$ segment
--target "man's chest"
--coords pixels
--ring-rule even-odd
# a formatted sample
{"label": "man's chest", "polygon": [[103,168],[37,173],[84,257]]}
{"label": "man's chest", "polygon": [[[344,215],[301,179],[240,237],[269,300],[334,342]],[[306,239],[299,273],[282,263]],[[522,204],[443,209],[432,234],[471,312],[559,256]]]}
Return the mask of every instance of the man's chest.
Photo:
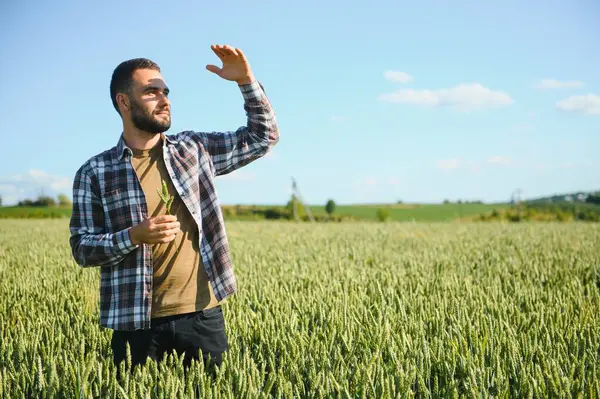
{"label": "man's chest", "polygon": [[163,150],[162,160],[161,164],[151,165],[149,161],[139,162],[132,156],[123,158],[115,162],[108,163],[100,167],[97,175],[100,197],[104,211],[104,219],[109,230],[117,230],[142,221],[143,217],[165,212],[165,208],[157,190],[161,190],[163,179],[167,184],[169,195],[178,196],[195,218],[200,218],[202,213],[201,207],[210,207],[215,193],[213,180],[214,170],[208,154],[188,145]]}
{"label": "man's chest", "polygon": [[[152,217],[155,216],[167,214],[167,204],[162,198],[178,197],[178,195],[162,159],[157,157],[133,157],[131,163],[144,195],[148,216]],[[163,197],[163,182],[167,189],[167,193]]]}

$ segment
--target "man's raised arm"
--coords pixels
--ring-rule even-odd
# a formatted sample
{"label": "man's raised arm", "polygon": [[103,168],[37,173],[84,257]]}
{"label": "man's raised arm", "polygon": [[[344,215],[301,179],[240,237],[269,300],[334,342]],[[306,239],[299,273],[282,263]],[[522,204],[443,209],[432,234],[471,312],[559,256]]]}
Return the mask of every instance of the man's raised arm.
{"label": "man's raised arm", "polygon": [[240,89],[244,102],[244,107],[247,117],[247,125],[241,127],[234,131],[220,132],[196,132],[197,136],[210,155],[217,176],[229,173],[265,155],[279,140],[279,131],[274,111],[261,84],[255,79],[245,55],[240,49],[225,45],[214,45],[210,46],[223,63],[223,68],[208,64],[205,68],[226,80],[235,81]]}

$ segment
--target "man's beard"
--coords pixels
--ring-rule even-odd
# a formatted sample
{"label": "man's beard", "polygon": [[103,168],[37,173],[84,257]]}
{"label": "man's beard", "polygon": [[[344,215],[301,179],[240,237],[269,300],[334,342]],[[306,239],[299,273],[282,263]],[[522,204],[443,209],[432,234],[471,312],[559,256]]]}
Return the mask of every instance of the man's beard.
{"label": "man's beard", "polygon": [[132,110],[131,114],[132,122],[136,128],[149,133],[157,134],[162,133],[166,131],[170,128],[171,124],[170,119],[166,121],[162,121],[157,119],[145,109],[139,106],[138,102],[132,101]]}

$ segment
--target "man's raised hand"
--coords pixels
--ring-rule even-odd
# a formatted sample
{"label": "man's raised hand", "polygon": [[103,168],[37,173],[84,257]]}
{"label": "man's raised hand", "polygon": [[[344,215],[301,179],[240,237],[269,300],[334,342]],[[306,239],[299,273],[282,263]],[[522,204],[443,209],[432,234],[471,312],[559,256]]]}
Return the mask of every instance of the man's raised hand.
{"label": "man's raised hand", "polygon": [[245,55],[239,48],[234,48],[228,45],[210,45],[213,51],[222,62],[222,67],[220,68],[215,65],[210,64],[206,66],[207,70],[214,73],[225,80],[234,81],[240,85],[248,84],[255,80],[253,73]]}

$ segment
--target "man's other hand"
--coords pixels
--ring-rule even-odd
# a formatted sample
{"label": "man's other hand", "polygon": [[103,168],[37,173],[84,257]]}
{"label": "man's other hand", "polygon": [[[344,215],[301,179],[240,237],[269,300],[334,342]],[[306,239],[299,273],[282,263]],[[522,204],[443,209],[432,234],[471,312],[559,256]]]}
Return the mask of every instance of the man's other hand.
{"label": "man's other hand", "polygon": [[180,224],[177,220],[176,216],[172,215],[163,215],[150,218],[145,218],[144,221],[134,226],[130,230],[130,237],[133,244],[138,245],[141,243],[149,244],[166,243],[174,240],[177,233],[180,232]]}

